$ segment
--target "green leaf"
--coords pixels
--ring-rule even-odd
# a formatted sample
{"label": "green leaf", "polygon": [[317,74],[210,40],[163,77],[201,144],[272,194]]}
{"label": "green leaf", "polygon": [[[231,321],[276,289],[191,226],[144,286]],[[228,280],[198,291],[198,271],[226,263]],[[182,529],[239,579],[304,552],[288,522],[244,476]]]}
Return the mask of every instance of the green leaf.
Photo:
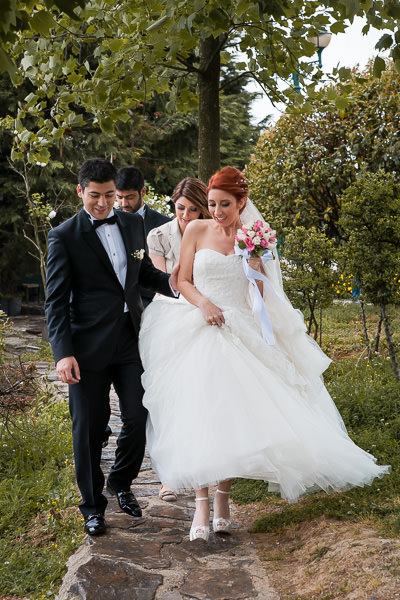
{"label": "green leaf", "polygon": [[108,133],[113,133],[114,129],[114,127],[113,120],[109,117],[105,117],[101,119],[99,123],[101,128],[103,132]]}
{"label": "green leaf", "polygon": [[398,3],[398,1],[396,4],[392,4],[388,6],[387,11],[389,15],[395,19],[400,19],[400,7]]}
{"label": "green leaf", "polygon": [[329,29],[332,34],[344,33],[346,28],[344,23],[342,21],[338,21],[329,26]]}
{"label": "green leaf", "polygon": [[389,34],[384,34],[379,40],[374,47],[378,50],[382,50],[390,48],[393,42],[393,37]]}
{"label": "green leaf", "polygon": [[392,49],[391,53],[393,60],[399,60],[400,58],[400,46],[398,45],[397,45]]}
{"label": "green leaf", "polygon": [[394,67],[397,73],[400,75],[400,60],[396,60],[395,62],[394,60]]}
{"label": "green leaf", "polygon": [[377,56],[374,61],[373,68],[373,72],[374,76],[380,78],[381,74],[385,69],[385,62],[381,57]]}
{"label": "green leaf", "polygon": [[14,83],[15,74],[16,72],[16,68],[14,64],[9,57],[1,47],[0,50],[0,72],[5,72],[6,70],[9,74],[12,80]]}
{"label": "green leaf", "polygon": [[23,59],[21,60],[21,64],[25,71],[26,70],[27,70],[32,66],[36,64],[36,60],[34,56],[30,55],[25,55]]}
{"label": "green leaf", "polygon": [[31,157],[32,162],[36,162],[43,163],[47,164],[49,162],[50,158],[50,153],[48,149],[47,148],[43,148],[38,152],[34,152],[32,155],[32,159]]}
{"label": "green leaf", "polygon": [[159,19],[155,22],[150,25],[146,30],[148,32],[150,32],[161,27],[161,26],[169,20],[169,16],[165,15],[163,17]]}
{"label": "green leaf", "polygon": [[80,5],[81,9],[85,7],[85,0],[54,0],[54,4],[58,6],[62,12],[65,12],[68,16],[77,21],[80,20],[74,11],[75,7]]}
{"label": "green leaf", "polygon": [[346,15],[351,21],[356,14],[357,14],[360,9],[360,5],[358,0],[343,0],[343,4],[345,5],[346,11]]}
{"label": "green leaf", "polygon": [[344,109],[345,109],[348,104],[348,100],[346,97],[342,96],[337,96],[335,100],[335,104],[336,106],[339,110]]}
{"label": "green leaf", "polygon": [[36,101],[37,97],[37,95],[35,93],[31,92],[31,93],[27,95],[24,99],[27,103],[32,103],[30,102]]}
{"label": "green leaf", "polygon": [[49,12],[45,10],[40,10],[32,15],[30,19],[30,26],[33,32],[37,32],[43,35],[47,35],[50,29],[56,26],[56,24],[54,20]]}
{"label": "green leaf", "polygon": [[10,157],[13,162],[17,160],[23,159],[23,152],[17,150],[13,148],[11,151],[11,153]]}
{"label": "green leaf", "polygon": [[351,74],[351,68],[341,67],[338,72],[340,80],[342,81],[346,81],[350,78]]}
{"label": "green leaf", "polygon": [[115,38],[110,42],[109,47],[112,52],[117,52],[125,45],[125,41],[122,39]]}

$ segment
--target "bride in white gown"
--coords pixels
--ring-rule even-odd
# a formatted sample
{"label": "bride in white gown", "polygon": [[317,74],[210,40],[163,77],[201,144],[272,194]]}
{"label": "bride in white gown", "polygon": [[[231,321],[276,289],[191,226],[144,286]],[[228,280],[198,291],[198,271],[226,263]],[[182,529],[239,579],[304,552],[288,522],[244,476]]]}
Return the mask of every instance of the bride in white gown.
{"label": "bride in white gown", "polygon": [[147,442],[153,466],[163,484],[176,489],[191,488],[196,489],[196,509],[189,539],[209,538],[208,485],[219,484],[214,501],[213,530],[228,534],[231,526],[228,500],[232,478],[239,477],[266,480],[291,503],[308,491],[320,489],[330,492],[367,484],[389,471],[389,466],[377,466],[374,457],[351,442],[340,416],[323,383],[321,375],[331,362],[306,332],[301,314],[292,307],[280,288],[278,263],[272,260],[263,266],[261,259],[250,259],[253,268],[266,274],[269,284],[258,282],[273,329],[275,343],[269,344],[264,341],[259,322],[252,313],[252,287],[244,273],[241,256],[234,254],[234,237],[241,224],[240,215],[247,203],[247,184],[239,170],[227,166],[211,178],[207,190],[211,220],[195,220],[188,226],[182,241],[179,281],[180,300],[159,297],[144,311],[139,342],[143,366],[144,406],[148,409]]}

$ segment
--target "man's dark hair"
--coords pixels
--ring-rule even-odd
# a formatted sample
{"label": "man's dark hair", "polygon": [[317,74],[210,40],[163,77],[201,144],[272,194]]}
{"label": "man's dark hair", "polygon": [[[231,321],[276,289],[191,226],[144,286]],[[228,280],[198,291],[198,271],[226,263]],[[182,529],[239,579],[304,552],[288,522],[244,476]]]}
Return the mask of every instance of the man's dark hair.
{"label": "man's dark hair", "polygon": [[83,190],[84,190],[90,182],[103,183],[116,180],[117,171],[111,162],[98,158],[93,158],[85,161],[81,167],[78,177],[78,181]]}
{"label": "man's dark hair", "polygon": [[133,190],[140,192],[144,186],[144,178],[142,173],[138,167],[132,166],[128,166],[119,169],[117,173],[116,184],[116,189],[120,191]]}

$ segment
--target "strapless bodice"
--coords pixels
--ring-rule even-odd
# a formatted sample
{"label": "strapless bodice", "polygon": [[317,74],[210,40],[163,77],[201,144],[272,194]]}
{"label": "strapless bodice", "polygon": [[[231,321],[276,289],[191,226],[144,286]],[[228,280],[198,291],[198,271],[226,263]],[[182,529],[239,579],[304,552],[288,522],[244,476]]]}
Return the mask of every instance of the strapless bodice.
{"label": "strapless bodice", "polygon": [[235,255],[225,255],[217,251],[210,249],[201,249],[196,252],[194,261],[193,272],[194,283],[199,292],[214,303],[221,307],[226,307],[243,308],[246,303],[249,284],[243,270],[242,257]]}

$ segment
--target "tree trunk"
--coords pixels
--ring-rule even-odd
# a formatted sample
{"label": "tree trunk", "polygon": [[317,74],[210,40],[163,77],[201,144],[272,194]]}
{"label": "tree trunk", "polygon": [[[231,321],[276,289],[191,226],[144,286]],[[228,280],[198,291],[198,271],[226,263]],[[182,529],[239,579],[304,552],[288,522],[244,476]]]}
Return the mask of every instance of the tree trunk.
{"label": "tree trunk", "polygon": [[365,305],[363,300],[362,299],[360,303],[361,309],[362,319],[364,335],[366,342],[367,345],[368,359],[371,359],[371,347],[369,339],[366,321],[365,309]]}
{"label": "tree trunk", "polygon": [[389,354],[391,361],[395,377],[398,380],[400,380],[400,372],[398,363],[390,329],[386,307],[385,303],[381,300],[381,311],[388,347]]}
{"label": "tree trunk", "polygon": [[374,352],[378,354],[380,338],[381,332],[381,328],[383,320],[382,311],[380,314],[380,317],[377,329],[376,339],[374,348]]}
{"label": "tree trunk", "polygon": [[322,346],[322,308],[320,308],[319,321],[319,344],[321,348]]}
{"label": "tree trunk", "polygon": [[220,117],[219,94],[220,64],[220,41],[211,36],[205,40],[201,40],[199,45],[200,59],[198,78],[199,98],[199,136],[198,140],[199,160],[198,173],[199,179],[206,183],[211,175],[220,168]]}

